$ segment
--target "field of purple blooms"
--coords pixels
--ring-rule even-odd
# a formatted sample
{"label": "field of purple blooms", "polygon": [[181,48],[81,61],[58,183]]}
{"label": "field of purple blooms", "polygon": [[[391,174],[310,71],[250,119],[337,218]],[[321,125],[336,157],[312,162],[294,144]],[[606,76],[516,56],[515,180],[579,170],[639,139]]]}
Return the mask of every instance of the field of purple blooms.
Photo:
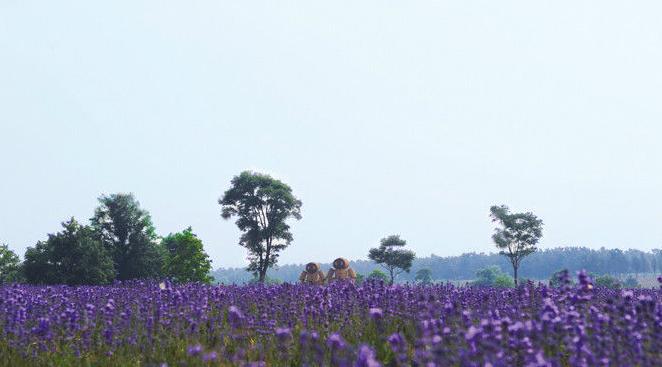
{"label": "field of purple blooms", "polygon": [[509,289],[458,287],[449,284],[425,286],[409,285],[388,286],[375,282],[357,286],[346,284],[318,287],[285,284],[273,286],[239,286],[177,285],[138,282],[95,287],[41,287],[14,285],[0,287],[0,366],[381,366],[662,366],[662,289],[614,290],[594,287],[588,275],[580,274],[577,285],[571,285],[567,275],[559,289],[532,283]]}

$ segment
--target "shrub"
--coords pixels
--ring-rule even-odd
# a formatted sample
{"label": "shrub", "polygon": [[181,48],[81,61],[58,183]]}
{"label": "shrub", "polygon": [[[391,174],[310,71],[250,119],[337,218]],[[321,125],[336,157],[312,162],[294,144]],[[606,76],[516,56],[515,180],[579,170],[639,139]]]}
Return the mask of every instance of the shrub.
{"label": "shrub", "polygon": [[622,285],[621,281],[615,277],[611,276],[612,275],[605,274],[605,275],[594,277],[596,286],[604,287],[614,289],[619,289],[623,286]]}
{"label": "shrub", "polygon": [[514,287],[514,282],[510,276],[502,272],[498,266],[490,266],[480,270],[476,273],[477,279],[469,284],[469,285],[484,287]]}

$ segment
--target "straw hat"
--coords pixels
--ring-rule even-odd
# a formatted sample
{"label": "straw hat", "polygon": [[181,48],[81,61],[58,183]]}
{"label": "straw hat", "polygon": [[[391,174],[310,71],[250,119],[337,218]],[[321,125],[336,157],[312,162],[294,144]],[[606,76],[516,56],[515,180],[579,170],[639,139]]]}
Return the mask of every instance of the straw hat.
{"label": "straw hat", "polygon": [[338,258],[334,260],[333,265],[334,268],[339,270],[341,269],[345,269],[349,267],[349,261],[346,259],[342,258]]}
{"label": "straw hat", "polygon": [[309,273],[316,273],[320,268],[320,264],[312,262],[311,262],[306,265],[306,271]]}

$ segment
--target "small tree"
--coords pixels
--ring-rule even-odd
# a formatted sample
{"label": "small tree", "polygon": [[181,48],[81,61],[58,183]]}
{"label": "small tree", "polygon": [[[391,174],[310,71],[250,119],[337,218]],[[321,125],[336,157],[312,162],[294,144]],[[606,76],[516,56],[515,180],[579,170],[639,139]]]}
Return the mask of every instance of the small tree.
{"label": "small tree", "polygon": [[211,262],[208,255],[205,253],[202,242],[192,231],[191,226],[185,230],[181,232],[169,235],[163,239],[161,244],[164,248],[166,252],[166,257],[164,261],[164,275],[179,283],[190,282],[198,282],[209,283],[213,280],[209,275],[211,268]]}
{"label": "small tree", "polygon": [[514,283],[508,275],[504,274],[498,266],[494,265],[478,270],[476,273],[477,279],[470,284],[474,286],[487,287],[498,287],[503,288],[510,287],[514,286]]}
{"label": "small tree", "polygon": [[0,244],[0,284],[17,281],[19,277],[20,267],[20,260],[18,256],[5,244]]}
{"label": "small tree", "polygon": [[38,242],[35,247],[31,247],[26,250],[23,268],[26,279],[31,284],[47,284],[90,285],[111,283],[115,276],[112,259],[96,236],[95,232],[88,226],[81,225],[73,218],[67,222],[62,223],[63,230],[55,234],[49,234],[47,240]]}
{"label": "small tree", "polygon": [[425,285],[430,284],[432,281],[431,275],[432,273],[430,269],[424,268],[419,270],[416,273],[415,280]]}
{"label": "small tree", "polygon": [[406,241],[402,239],[397,235],[392,235],[382,239],[378,248],[369,249],[369,258],[379,264],[388,271],[390,278],[389,284],[393,284],[396,276],[403,272],[409,272],[413,261],[415,257],[415,253],[409,250],[401,249],[402,247],[406,246]]}
{"label": "small tree", "polygon": [[302,202],[293,195],[290,187],[286,184],[267,175],[246,171],[232,179],[231,186],[218,201],[222,208],[222,217],[226,219],[237,217],[236,224],[243,233],[240,238],[239,245],[247,249],[249,263],[247,270],[257,276],[259,282],[264,282],[268,269],[277,264],[279,253],[290,245],[293,240],[289,225],[285,221],[290,218],[301,219],[301,208]]}
{"label": "small tree", "polygon": [[506,256],[509,260],[513,268],[513,279],[517,287],[518,284],[518,270],[522,259],[529,255],[537,250],[536,246],[542,236],[542,228],[543,222],[530,212],[524,213],[510,213],[508,206],[502,205],[500,206],[492,206],[490,210],[492,221],[498,224],[492,237],[497,247],[501,249],[500,254]]}
{"label": "small tree", "polygon": [[597,286],[615,289],[619,289],[622,288],[622,284],[620,280],[617,278],[608,274],[605,274],[601,276],[594,277],[595,281],[595,285]]}
{"label": "small tree", "polygon": [[638,280],[634,277],[630,275],[622,282],[623,287],[626,288],[640,288],[641,286]]}

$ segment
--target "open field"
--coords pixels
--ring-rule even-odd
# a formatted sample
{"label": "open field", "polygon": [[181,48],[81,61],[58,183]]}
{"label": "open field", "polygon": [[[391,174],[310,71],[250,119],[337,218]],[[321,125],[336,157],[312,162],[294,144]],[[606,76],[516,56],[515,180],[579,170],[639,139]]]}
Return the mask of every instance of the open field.
{"label": "open field", "polygon": [[457,287],[450,284],[429,286],[384,286],[373,282],[357,288],[349,283],[320,288],[296,285],[260,286],[218,286],[135,283],[102,287],[53,287],[7,286],[0,288],[0,364],[4,366],[141,366],[228,366],[233,365],[256,366],[326,365],[349,366],[449,366],[529,366],[618,365],[653,366],[662,364],[662,292],[658,289],[614,290],[593,287],[588,278],[573,287],[550,288],[531,284],[515,289]]}

